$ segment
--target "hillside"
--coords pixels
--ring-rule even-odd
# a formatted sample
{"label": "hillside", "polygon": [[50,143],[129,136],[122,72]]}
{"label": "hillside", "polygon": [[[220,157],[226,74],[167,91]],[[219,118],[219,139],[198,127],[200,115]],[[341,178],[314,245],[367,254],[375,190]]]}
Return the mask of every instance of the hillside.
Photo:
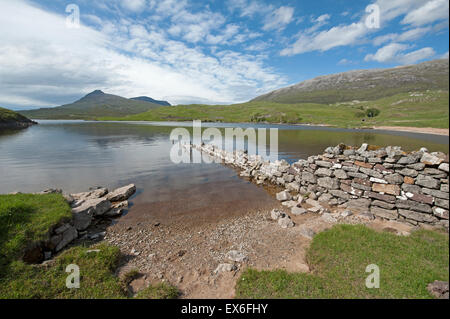
{"label": "hillside", "polygon": [[0,107],[0,130],[3,129],[17,129],[26,128],[36,123],[21,115],[13,111],[6,109]]}
{"label": "hillside", "polygon": [[163,106],[171,106],[171,104],[169,102],[160,100],[156,100],[152,98],[144,96],[139,97],[131,98],[131,100],[142,101],[143,101],[156,104]]}
{"label": "hillside", "polygon": [[[106,120],[153,121],[185,121],[200,120],[204,122],[265,123],[300,124],[324,124],[333,126],[354,128],[363,127],[386,126],[449,128],[449,95],[448,91],[437,90],[439,91],[430,91],[403,93],[388,97],[366,102],[351,102],[330,104],[304,103],[292,104],[257,101],[227,106],[223,105],[192,105],[157,108],[144,113],[120,118],[102,118]],[[374,109],[379,110],[377,115],[372,114]]]}
{"label": "hillside", "polygon": [[413,91],[440,90],[449,90],[449,59],[440,59],[415,65],[405,66],[388,69],[359,70],[336,74],[323,76],[308,80],[289,87],[280,89],[258,97],[251,101],[267,101],[281,103],[313,103],[328,104],[332,103],[353,101],[355,100],[370,101]]}
{"label": "hillside", "polygon": [[53,108],[44,108],[36,110],[20,111],[21,114],[30,118],[37,119],[95,119],[99,117],[108,116],[119,117],[142,113],[154,108],[160,107],[162,105],[139,100],[133,100],[110,94],[106,94],[100,90],[96,90],[77,101],[73,103]]}

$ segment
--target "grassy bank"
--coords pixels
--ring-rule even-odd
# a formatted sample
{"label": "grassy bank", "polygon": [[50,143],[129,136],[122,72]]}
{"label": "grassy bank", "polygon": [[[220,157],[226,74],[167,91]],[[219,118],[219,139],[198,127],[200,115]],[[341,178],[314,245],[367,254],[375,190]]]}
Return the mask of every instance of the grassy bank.
{"label": "grassy bank", "polygon": [[[118,247],[102,244],[91,247],[74,247],[65,251],[46,265],[28,265],[21,261],[22,252],[28,243],[39,241],[45,239],[50,228],[61,221],[71,217],[71,209],[60,194],[39,195],[0,195],[0,299],[17,298],[30,298],[49,299],[72,298],[127,298],[126,283],[114,274],[121,256]],[[150,286],[139,295],[140,298],[174,298],[178,295],[176,289],[166,284],[161,284],[154,286]],[[67,289],[66,284],[67,273],[66,267],[72,264],[78,265],[80,270],[80,289]]]}
{"label": "grassy bank", "polygon": [[[449,281],[449,246],[448,235],[440,233],[422,230],[414,232],[410,237],[400,237],[390,233],[378,233],[364,226],[339,225],[334,227],[330,230],[316,235],[308,252],[307,258],[313,274],[295,273],[289,273],[285,271],[257,271],[252,269],[246,270],[238,281],[236,291],[237,298],[433,298],[426,289],[427,285],[436,280]],[[369,273],[364,272],[369,264],[377,264],[380,270],[380,289],[368,289],[365,285],[365,281]]]}
{"label": "grassy bank", "polygon": [[[144,113],[120,118],[105,117],[101,120],[152,121],[184,121],[201,120],[205,122],[236,122],[306,124],[323,124],[340,127],[348,127],[399,126],[445,128],[449,128],[449,113],[448,109],[449,101],[448,91],[427,91],[413,94],[408,93],[366,102],[352,102],[332,104],[314,104],[310,103],[298,104],[285,104],[270,102],[252,102],[227,106],[221,105],[193,105],[157,108]],[[379,114],[370,118],[372,109],[378,110]]]}

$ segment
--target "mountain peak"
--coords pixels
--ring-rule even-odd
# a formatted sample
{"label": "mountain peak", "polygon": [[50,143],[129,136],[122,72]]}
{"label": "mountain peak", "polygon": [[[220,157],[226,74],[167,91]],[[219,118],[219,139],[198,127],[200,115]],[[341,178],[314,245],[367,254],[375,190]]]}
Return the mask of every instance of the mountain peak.
{"label": "mountain peak", "polygon": [[94,90],[94,91],[86,95],[87,96],[103,95],[105,95],[105,93],[103,91],[99,90]]}

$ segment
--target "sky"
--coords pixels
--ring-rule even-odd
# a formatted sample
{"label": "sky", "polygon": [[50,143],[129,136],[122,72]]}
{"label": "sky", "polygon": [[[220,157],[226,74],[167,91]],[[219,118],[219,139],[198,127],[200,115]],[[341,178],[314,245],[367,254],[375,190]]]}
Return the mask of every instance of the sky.
{"label": "sky", "polygon": [[96,89],[126,97],[147,96],[168,101],[174,105],[195,103],[224,104],[244,102],[264,93],[318,76],[358,69],[384,68],[417,63],[438,58],[448,58],[449,42],[449,0],[297,0],[285,1],[247,0],[214,0],[206,1],[184,0],[0,0],[0,106],[18,110],[57,106],[69,103]]}

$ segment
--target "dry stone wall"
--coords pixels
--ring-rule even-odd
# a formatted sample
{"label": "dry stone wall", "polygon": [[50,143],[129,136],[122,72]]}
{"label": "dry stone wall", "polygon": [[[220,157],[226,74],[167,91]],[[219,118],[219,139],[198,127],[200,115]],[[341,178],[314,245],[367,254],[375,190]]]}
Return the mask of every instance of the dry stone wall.
{"label": "dry stone wall", "polygon": [[194,148],[242,169],[241,176],[248,177],[257,184],[272,183],[282,187],[286,190],[277,195],[277,199],[284,202],[301,197],[335,206],[346,208],[356,214],[370,214],[377,218],[400,221],[415,225],[431,225],[448,229],[449,225],[449,161],[448,154],[437,152],[430,153],[424,148],[414,152],[404,152],[399,146],[391,146],[380,148],[364,144],[359,149],[341,144],[335,147],[328,147],[323,154],[299,160],[291,165],[284,160],[272,162],[264,161],[260,156],[247,154],[243,151],[230,153],[211,145],[192,146],[186,144],[187,148]]}

